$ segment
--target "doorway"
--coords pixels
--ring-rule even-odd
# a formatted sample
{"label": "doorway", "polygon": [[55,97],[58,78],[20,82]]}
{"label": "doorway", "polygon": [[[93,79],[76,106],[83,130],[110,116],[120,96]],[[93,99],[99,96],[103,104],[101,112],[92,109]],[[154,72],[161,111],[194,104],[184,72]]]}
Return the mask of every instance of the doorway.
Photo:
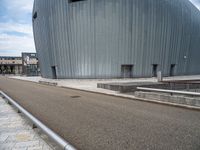
{"label": "doorway", "polygon": [[153,64],[152,71],[152,77],[157,77],[158,65],[159,64]]}
{"label": "doorway", "polygon": [[52,77],[53,79],[57,79],[56,66],[53,66],[51,67],[52,71]]}
{"label": "doorway", "polygon": [[122,78],[132,78],[133,76],[133,65],[121,65],[121,74]]}
{"label": "doorway", "polygon": [[171,64],[170,69],[170,76],[174,76],[175,68],[176,65],[175,64]]}

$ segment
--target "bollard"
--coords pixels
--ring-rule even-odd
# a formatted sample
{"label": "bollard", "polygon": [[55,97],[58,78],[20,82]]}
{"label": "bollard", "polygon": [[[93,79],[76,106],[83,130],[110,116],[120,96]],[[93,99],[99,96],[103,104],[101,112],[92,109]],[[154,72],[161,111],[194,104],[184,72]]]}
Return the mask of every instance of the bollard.
{"label": "bollard", "polygon": [[162,76],[162,72],[160,71],[158,71],[157,76],[157,80],[158,82],[162,82],[163,80]]}

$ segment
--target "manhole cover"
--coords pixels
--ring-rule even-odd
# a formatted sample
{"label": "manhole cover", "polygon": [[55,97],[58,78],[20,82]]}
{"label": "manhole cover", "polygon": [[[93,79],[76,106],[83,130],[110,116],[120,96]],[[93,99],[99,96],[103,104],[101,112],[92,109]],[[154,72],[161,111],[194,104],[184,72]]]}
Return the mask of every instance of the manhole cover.
{"label": "manhole cover", "polygon": [[80,96],[71,96],[71,98],[80,98]]}

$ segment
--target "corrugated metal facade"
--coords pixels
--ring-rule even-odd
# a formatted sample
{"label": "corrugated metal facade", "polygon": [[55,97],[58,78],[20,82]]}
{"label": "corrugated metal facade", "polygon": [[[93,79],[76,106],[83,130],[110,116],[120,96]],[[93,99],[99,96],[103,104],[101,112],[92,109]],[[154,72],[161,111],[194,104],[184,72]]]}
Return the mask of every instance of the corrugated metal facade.
{"label": "corrugated metal facade", "polygon": [[66,0],[35,0],[33,14],[37,12],[37,16],[33,21],[33,26],[36,49],[39,56],[40,66],[43,77],[52,78],[52,66],[56,66],[55,70],[58,78],[106,78],[121,77],[121,65],[134,65],[132,71],[133,77],[148,77],[152,76],[152,64],[158,64],[158,70],[161,70],[165,76],[169,76],[170,72],[170,66],[175,63],[174,75],[181,75],[196,74],[200,73],[200,58],[200,12],[187,0],[88,0],[70,3]]}

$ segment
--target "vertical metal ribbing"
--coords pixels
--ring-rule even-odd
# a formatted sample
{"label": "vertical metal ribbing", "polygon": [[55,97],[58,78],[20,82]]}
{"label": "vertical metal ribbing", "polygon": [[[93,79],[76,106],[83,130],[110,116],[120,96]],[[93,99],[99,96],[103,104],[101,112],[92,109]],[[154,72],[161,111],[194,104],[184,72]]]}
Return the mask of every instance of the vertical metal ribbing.
{"label": "vertical metal ribbing", "polygon": [[[121,77],[121,64],[134,64],[134,77],[150,77],[152,74],[152,64],[158,64],[163,71],[163,76],[168,76],[170,71],[170,64],[176,64],[175,75],[192,74],[200,73],[198,66],[200,62],[195,56],[200,55],[200,43],[198,42],[200,33],[200,12],[187,0],[167,0],[163,1],[159,0],[87,0],[69,4],[67,0],[61,0],[57,1],[53,0],[35,0],[34,9],[39,12],[38,17],[34,23],[34,36],[36,45],[36,49],[39,54],[39,60],[41,65],[42,75],[45,77],[51,77],[51,70],[50,65],[55,63],[58,67],[58,76],[64,78],[106,78]],[[188,59],[183,59],[184,55],[188,55]],[[52,60],[50,57],[52,54]]]}

